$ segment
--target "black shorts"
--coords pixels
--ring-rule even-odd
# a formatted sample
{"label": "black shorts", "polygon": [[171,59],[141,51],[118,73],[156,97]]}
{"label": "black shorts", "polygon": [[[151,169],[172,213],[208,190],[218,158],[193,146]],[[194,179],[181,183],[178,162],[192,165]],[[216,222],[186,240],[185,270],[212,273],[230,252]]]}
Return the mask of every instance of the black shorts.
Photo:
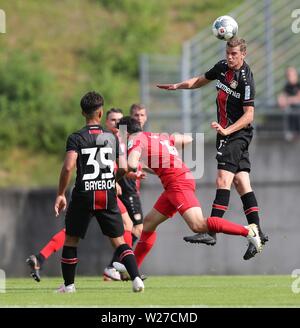
{"label": "black shorts", "polygon": [[218,169],[222,169],[234,173],[234,174],[242,171],[251,172],[251,164],[249,158],[249,153],[248,148],[253,136],[252,129],[244,129],[246,130],[241,130],[236,133],[225,137],[217,134],[217,140],[216,144],[217,152],[216,158],[218,163]]}
{"label": "black shorts", "polygon": [[95,210],[91,209],[89,205],[84,198],[80,198],[80,197],[73,194],[66,213],[65,219],[66,233],[67,235],[79,237],[83,239],[84,238],[89,224],[91,220],[91,218],[95,216],[98,223],[104,235],[112,238],[121,237],[124,233],[124,228],[122,218],[116,201],[114,206],[112,206],[108,209],[99,210]]}
{"label": "black shorts", "polygon": [[123,193],[120,197],[125,206],[132,221],[134,226],[143,223],[143,215],[141,203],[139,195],[136,193]]}

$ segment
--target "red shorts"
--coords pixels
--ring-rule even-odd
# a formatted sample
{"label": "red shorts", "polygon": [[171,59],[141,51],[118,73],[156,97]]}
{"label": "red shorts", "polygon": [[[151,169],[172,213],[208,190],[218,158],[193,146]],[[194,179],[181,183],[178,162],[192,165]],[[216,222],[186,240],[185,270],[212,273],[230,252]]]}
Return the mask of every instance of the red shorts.
{"label": "red shorts", "polygon": [[184,190],[166,190],[162,193],[157,201],[154,206],[155,209],[162,214],[167,217],[171,217],[178,211],[182,215],[187,210],[193,207],[201,207],[200,203],[196,197],[194,189],[186,189]]}
{"label": "red shorts", "polygon": [[121,214],[123,214],[127,212],[127,210],[125,206],[121,200],[117,197],[117,204]]}

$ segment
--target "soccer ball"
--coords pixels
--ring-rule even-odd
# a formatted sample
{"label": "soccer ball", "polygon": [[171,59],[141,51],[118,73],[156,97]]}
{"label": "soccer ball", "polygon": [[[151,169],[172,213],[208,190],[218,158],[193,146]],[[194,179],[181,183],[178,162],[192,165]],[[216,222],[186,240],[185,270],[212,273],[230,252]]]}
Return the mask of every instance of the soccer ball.
{"label": "soccer ball", "polygon": [[238,25],[234,18],[230,16],[219,16],[214,22],[212,26],[212,30],[214,35],[219,39],[226,41],[230,40],[232,38],[237,34],[238,30]]}

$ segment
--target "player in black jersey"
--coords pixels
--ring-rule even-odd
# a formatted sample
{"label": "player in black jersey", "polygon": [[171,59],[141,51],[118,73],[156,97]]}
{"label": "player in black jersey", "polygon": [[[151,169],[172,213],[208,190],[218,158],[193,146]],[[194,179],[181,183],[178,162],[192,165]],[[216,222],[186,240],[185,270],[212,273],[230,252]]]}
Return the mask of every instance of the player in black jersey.
{"label": "player in black jersey", "polygon": [[[250,143],[253,135],[253,129],[251,125],[254,118],[254,107],[255,89],[253,75],[249,66],[244,60],[246,53],[246,44],[245,40],[235,37],[228,41],[226,47],[226,60],[222,60],[203,75],[196,77],[174,84],[159,84],[157,87],[168,90],[187,89],[194,89],[204,86],[213,80],[216,80],[217,97],[216,101],[218,122],[212,122],[211,127],[216,130],[217,134],[217,143],[216,141],[218,169],[216,184],[217,188],[215,199],[212,206],[211,216],[222,217],[228,208],[232,181],[241,199],[248,224],[254,223],[258,225],[259,232],[263,245],[269,238],[262,233],[259,223],[259,210],[256,198],[250,183],[250,163],[248,149]],[[198,234],[193,236],[185,237],[186,241],[194,243],[205,243],[213,246],[216,242],[215,234]],[[255,248],[250,243],[244,257],[245,261],[251,258],[257,253]]]}
{"label": "player in black jersey", "polygon": [[[140,180],[134,181],[135,180],[124,177],[119,181],[121,187],[123,191],[120,197],[122,201],[125,205],[131,218],[133,222],[133,231],[132,229],[133,244],[141,235],[143,228],[143,213],[140,198]],[[135,103],[130,106],[130,116],[138,121],[143,130],[147,121],[147,111],[144,105]]]}
{"label": "player in black jersey", "polygon": [[57,292],[76,292],[74,283],[76,266],[78,261],[77,254],[77,246],[80,238],[84,238],[91,218],[95,216],[103,233],[108,236],[118,255],[120,260],[127,268],[133,283],[133,291],[138,292],[144,290],[144,285],[139,273],[132,249],[125,243],[123,238],[124,230],[122,219],[118,208],[115,188],[116,184],[116,179],[114,171],[116,161],[120,172],[126,167],[125,163],[120,163],[119,150],[119,141],[111,132],[103,129],[100,124],[103,113],[103,107],[104,101],[101,95],[95,92],[88,92],[81,100],[82,113],[86,120],[86,126],[80,130],[70,135],[67,140],[65,161],[61,171],[57,195],[54,207],[56,216],[68,206],[65,195],[73,170],[76,165],[77,172],[75,185],[65,218],[66,232],[66,237],[62,253],[61,264],[64,283]]}

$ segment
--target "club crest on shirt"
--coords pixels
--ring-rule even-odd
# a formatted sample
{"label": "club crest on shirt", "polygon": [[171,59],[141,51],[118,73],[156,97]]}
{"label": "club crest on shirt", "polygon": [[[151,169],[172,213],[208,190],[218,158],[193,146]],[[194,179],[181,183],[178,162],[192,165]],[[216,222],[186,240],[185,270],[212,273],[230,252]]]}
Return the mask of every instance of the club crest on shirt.
{"label": "club crest on shirt", "polygon": [[230,87],[234,89],[236,89],[238,85],[238,82],[234,80],[232,80],[230,84]]}

